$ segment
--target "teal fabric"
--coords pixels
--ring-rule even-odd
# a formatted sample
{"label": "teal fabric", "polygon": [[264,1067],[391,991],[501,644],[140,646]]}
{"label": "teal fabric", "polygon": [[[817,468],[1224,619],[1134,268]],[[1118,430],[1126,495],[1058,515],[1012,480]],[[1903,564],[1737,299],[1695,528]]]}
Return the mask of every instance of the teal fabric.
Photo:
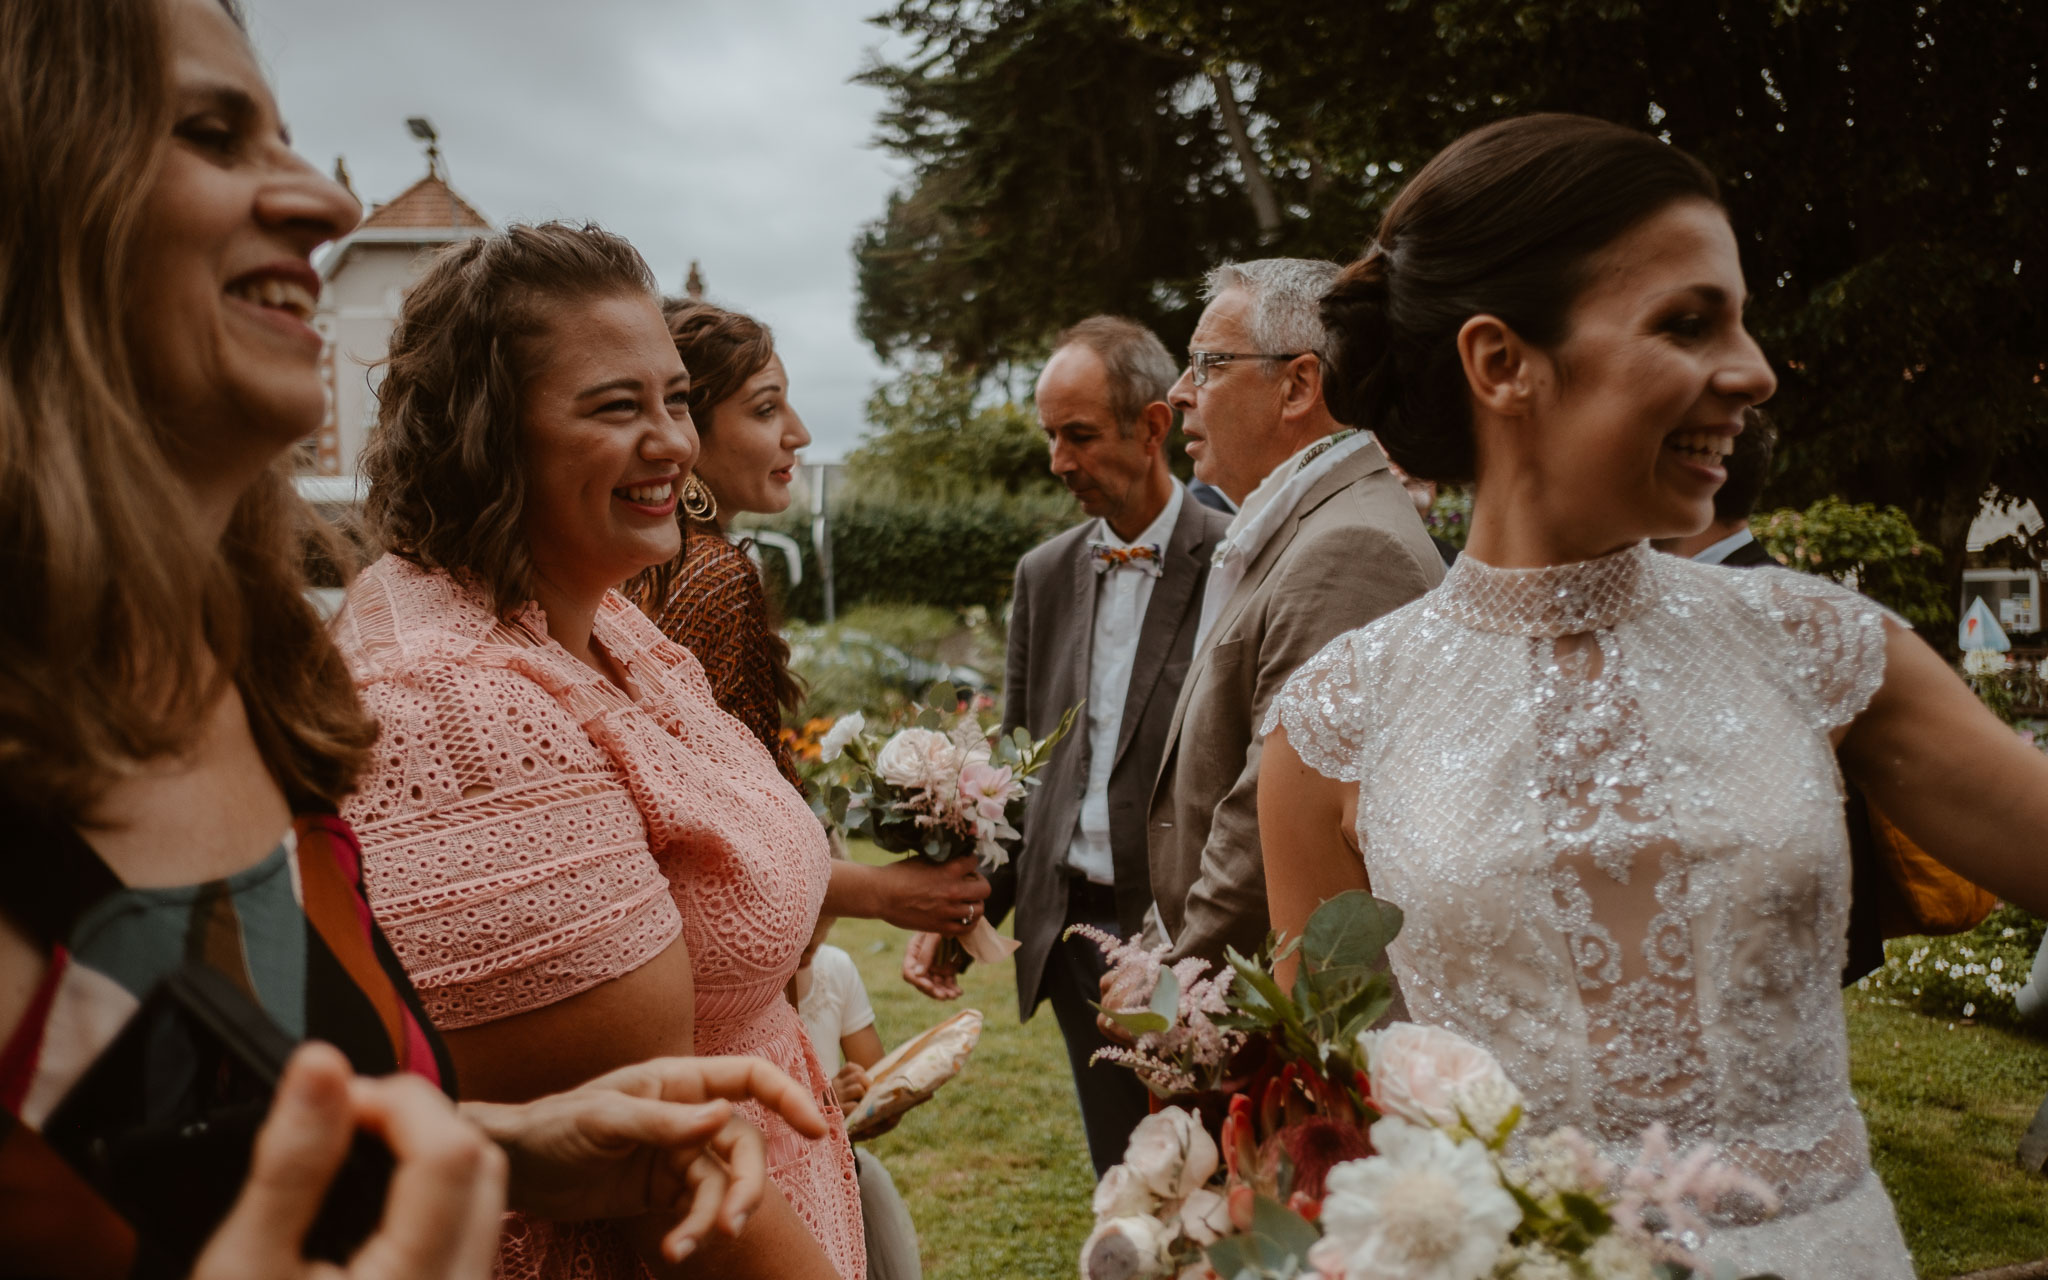
{"label": "teal fabric", "polygon": [[124,888],[99,902],[80,917],[69,948],[78,961],[112,978],[140,999],[187,959],[205,959],[247,986],[282,1030],[295,1040],[306,1036],[307,925],[295,883],[295,859],[288,840],[257,863],[225,879],[169,888]]}

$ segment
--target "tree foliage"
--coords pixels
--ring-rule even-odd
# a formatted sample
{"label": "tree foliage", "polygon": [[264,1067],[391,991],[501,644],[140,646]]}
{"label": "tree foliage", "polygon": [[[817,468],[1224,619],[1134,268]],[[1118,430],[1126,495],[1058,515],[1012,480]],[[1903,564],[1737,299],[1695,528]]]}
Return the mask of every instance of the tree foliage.
{"label": "tree foliage", "polygon": [[1789,567],[1827,577],[1853,587],[1899,612],[1937,644],[1947,643],[1942,627],[1955,619],[1954,607],[1942,581],[1940,551],[1919,536],[1906,514],[1898,508],[1849,503],[1831,496],[1817,501],[1803,510],[1782,509],[1754,517],[1750,523],[1757,539],[1772,556]]}
{"label": "tree foliage", "polygon": [[1064,492],[1048,470],[1047,449],[1033,413],[1013,401],[981,403],[981,385],[972,377],[956,371],[911,370],[875,390],[866,408],[868,427],[859,446],[847,457],[849,476],[858,492],[908,499],[955,498],[994,491],[1010,495]]}
{"label": "tree foliage", "polygon": [[910,41],[912,52],[900,62],[877,62],[861,78],[889,94],[878,141],[914,164],[914,179],[857,241],[860,331],[883,357],[922,351],[978,373],[1039,354],[1052,331],[1096,311],[1123,314],[1160,328],[1170,342],[1184,339],[1198,310],[1196,287],[1205,268],[1251,243],[1253,224],[1210,103],[1189,92],[1192,62],[1160,41],[1138,37],[1099,0],[902,0],[874,21]]}
{"label": "tree foliage", "polygon": [[[1968,526],[1990,484],[2048,508],[2048,260],[2048,89],[2041,84],[2048,23],[2043,0],[1239,0],[1227,5],[1144,0],[905,0],[880,21],[919,42],[917,58],[869,73],[893,98],[882,141],[915,162],[915,178],[860,246],[864,332],[883,350],[938,350],[974,369],[1031,352],[1050,330],[1094,309],[1128,310],[1177,342],[1191,316],[1190,284],[1217,259],[1265,252],[1349,258],[1364,244],[1391,194],[1430,155],[1466,130],[1501,116],[1545,109],[1586,113],[1653,130],[1700,157],[1722,180],[1754,297],[1748,321],[1780,375],[1774,414],[1785,435],[1773,497],[1800,505],[1830,494],[1899,507],[1941,550],[1945,580],[1958,580]],[[1258,236],[1250,176],[1270,187],[1281,221]],[[1241,108],[1249,154],[1234,152],[1218,94]]]}

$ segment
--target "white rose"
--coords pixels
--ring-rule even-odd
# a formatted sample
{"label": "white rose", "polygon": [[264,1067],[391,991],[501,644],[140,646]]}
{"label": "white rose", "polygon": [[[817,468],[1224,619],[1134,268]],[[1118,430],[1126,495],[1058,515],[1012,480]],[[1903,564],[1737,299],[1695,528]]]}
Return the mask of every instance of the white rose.
{"label": "white rose", "polygon": [[944,736],[932,730],[912,727],[902,730],[890,738],[878,754],[875,761],[876,772],[892,786],[908,789],[930,785],[933,775],[931,762],[935,753],[942,751],[950,752],[951,748]]}
{"label": "white rose", "polygon": [[1098,1220],[1153,1214],[1159,1206],[1160,1200],[1129,1166],[1120,1164],[1112,1167],[1098,1184],[1093,1197],[1092,1208]]}
{"label": "white rose", "polygon": [[1151,1216],[1134,1216],[1108,1220],[1098,1225],[1082,1246],[1079,1269],[1084,1280],[1141,1280],[1163,1274],[1167,1264],[1167,1249],[1173,1239],[1167,1226]]}
{"label": "white rose", "polygon": [[854,712],[835,721],[820,742],[820,760],[830,762],[839,758],[845,747],[865,729],[864,715],[859,712]]}
{"label": "white rose", "polygon": [[1132,1132],[1123,1161],[1160,1200],[1180,1200],[1203,1186],[1216,1171],[1220,1152],[1196,1116],[1184,1108],[1171,1107],[1143,1118]]}
{"label": "white rose", "polygon": [[1417,1124],[1453,1131],[1467,1130],[1468,1122],[1484,1137],[1493,1138],[1483,1127],[1490,1124],[1497,1130],[1521,1106],[1521,1096],[1491,1054],[1457,1034],[1438,1027],[1397,1022],[1382,1031],[1360,1033],[1357,1044],[1368,1061],[1373,1102],[1379,1110]]}
{"label": "white rose", "polygon": [[1180,1206],[1178,1217],[1180,1232],[1196,1244],[1205,1247],[1231,1233],[1233,1228],[1226,1198],[1217,1192],[1206,1188],[1200,1188],[1190,1193]]}

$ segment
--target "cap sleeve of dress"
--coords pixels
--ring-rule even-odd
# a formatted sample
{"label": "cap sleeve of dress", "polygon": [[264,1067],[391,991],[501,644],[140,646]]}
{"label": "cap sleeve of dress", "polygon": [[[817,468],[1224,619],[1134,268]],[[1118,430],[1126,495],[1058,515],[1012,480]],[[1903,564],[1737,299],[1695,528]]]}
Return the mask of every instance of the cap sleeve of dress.
{"label": "cap sleeve of dress", "polygon": [[509,668],[430,660],[364,684],[360,694],[382,728],[370,767],[345,811],[361,839],[367,889],[376,918],[411,977],[433,1022],[444,1030],[476,1025],[560,1001],[651,961],[680,934],[682,920],[648,844],[647,827],[623,781],[569,713],[536,682]]}
{"label": "cap sleeve of dress", "polygon": [[1782,568],[1762,567],[1741,571],[1733,577],[1750,606],[1770,620],[1787,644],[1789,669],[1797,686],[1807,696],[1809,714],[1816,728],[1825,734],[1850,723],[1865,711],[1884,681],[1887,643],[1886,621],[1910,630],[1911,624],[1888,608],[1830,580]]}
{"label": "cap sleeve of dress", "polygon": [[1339,636],[1298,669],[1275,697],[1261,729],[1261,737],[1279,728],[1286,730],[1289,744],[1305,763],[1330,779],[1354,783],[1363,779],[1362,764],[1372,723],[1367,686],[1360,672],[1360,631]]}

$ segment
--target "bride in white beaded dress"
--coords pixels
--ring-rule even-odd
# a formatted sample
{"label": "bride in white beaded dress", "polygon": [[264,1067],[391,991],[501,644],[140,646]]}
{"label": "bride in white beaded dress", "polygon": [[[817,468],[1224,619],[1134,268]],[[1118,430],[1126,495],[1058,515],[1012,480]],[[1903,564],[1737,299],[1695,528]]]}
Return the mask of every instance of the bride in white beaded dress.
{"label": "bride in white beaded dress", "polygon": [[1777,1190],[1776,1217],[1749,1210],[1715,1219],[1702,1256],[1796,1280],[1913,1275],[1850,1088],[1839,977],[1850,885],[1838,762],[1909,835],[1962,874],[2037,912],[2048,907],[2048,764],[1988,715],[1938,657],[1893,615],[1848,590],[1780,569],[1726,570],[1649,552],[1644,540],[1703,528],[1731,441],[1776,379],[1740,320],[1745,293],[1735,238],[1709,173],[1685,153],[1631,130],[1578,117],[1537,115],[1470,133],[1431,162],[1395,201],[1368,256],[1351,266],[1323,305],[1336,353],[1326,392],[1340,419],[1375,430],[1392,459],[1422,479],[1477,482],[1469,548],[1442,584],[1417,602],[1331,644],[1284,688],[1268,718],[1258,799],[1274,927],[1296,933],[1320,900],[1367,885],[1407,914],[1389,957],[1412,1018],[1452,1028],[1493,1051],[1526,1094],[1533,1132],[1573,1124],[1624,1164],[1648,1124],[1663,1122],[1679,1149],[1706,1143]]}

